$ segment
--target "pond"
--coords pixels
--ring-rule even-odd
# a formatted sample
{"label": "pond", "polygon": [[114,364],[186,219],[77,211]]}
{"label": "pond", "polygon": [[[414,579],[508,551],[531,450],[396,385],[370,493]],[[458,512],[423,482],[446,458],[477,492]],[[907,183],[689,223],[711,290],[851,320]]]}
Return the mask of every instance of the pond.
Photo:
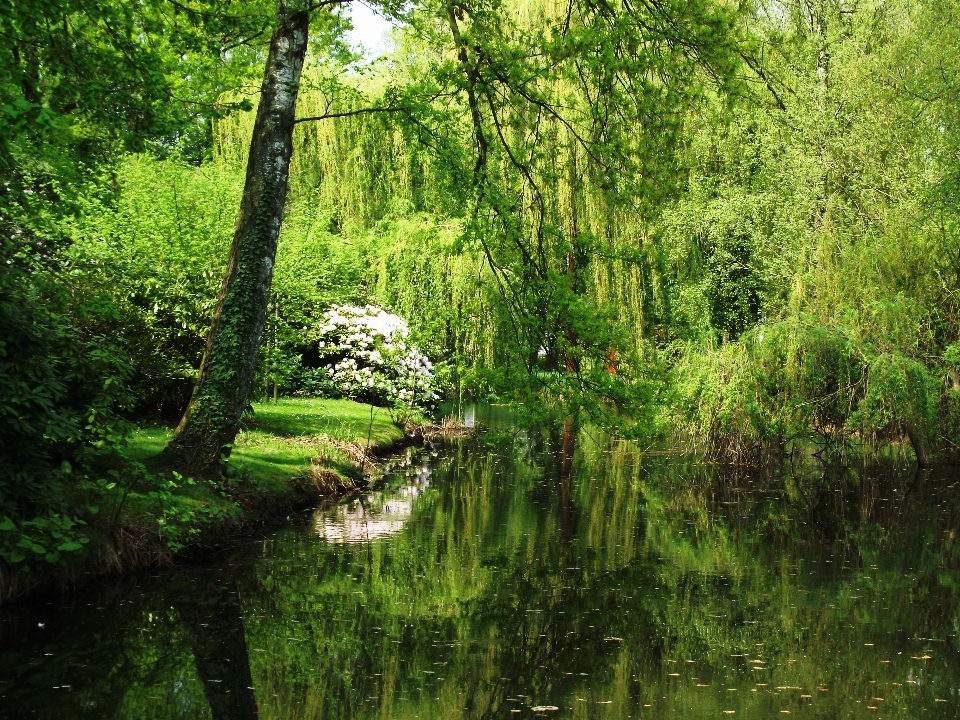
{"label": "pond", "polygon": [[414,451],[385,476],[382,487],[308,513],[209,562],[97,583],[67,596],[44,596],[2,611],[0,626],[0,718],[427,719],[555,717],[574,718],[955,718],[959,716],[960,514],[956,473],[922,474],[894,469],[722,468],[666,455],[642,454],[630,444],[548,428],[538,435],[510,432]]}

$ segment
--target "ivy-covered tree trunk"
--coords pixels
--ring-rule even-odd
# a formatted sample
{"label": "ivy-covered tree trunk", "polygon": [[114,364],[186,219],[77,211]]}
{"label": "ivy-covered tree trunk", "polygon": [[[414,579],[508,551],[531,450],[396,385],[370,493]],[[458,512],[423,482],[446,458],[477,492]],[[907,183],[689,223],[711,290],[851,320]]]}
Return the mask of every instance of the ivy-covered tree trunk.
{"label": "ivy-covered tree trunk", "polygon": [[273,30],[249,155],[245,184],[227,269],[196,386],[187,409],[165,453],[170,466],[197,476],[216,476],[222,471],[221,457],[228,455],[239,428],[241,416],[250,401],[258,352],[265,323],[276,251],[287,189],[297,95],[307,46],[309,17],[305,0],[278,3],[277,25]]}

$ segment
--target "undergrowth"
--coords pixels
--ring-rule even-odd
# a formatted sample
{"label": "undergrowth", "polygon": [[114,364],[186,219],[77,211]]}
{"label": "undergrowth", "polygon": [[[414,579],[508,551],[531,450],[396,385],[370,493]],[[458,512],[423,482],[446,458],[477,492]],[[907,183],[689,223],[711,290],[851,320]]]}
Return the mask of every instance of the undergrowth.
{"label": "undergrowth", "polygon": [[168,428],[143,428],[134,431],[118,457],[73,484],[62,511],[19,521],[8,516],[0,517],[0,569],[7,568],[0,576],[82,564],[93,548],[108,544],[119,534],[154,538],[155,543],[174,554],[223,527],[256,518],[263,509],[309,485],[321,492],[354,485],[360,480],[371,452],[394,444],[403,438],[403,431],[391,419],[390,412],[346,400],[283,399],[275,404],[256,404],[232,450],[227,473],[217,481],[198,480],[163,471],[155,459],[173,433]]}

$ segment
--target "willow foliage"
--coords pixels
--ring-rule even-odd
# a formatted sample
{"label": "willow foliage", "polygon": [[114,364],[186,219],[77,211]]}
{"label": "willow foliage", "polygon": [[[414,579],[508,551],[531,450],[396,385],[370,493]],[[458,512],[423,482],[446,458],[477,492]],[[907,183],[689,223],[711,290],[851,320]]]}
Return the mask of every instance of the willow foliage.
{"label": "willow foliage", "polygon": [[[636,402],[650,395],[643,377],[649,365],[644,337],[659,295],[645,261],[651,250],[646,223],[677,187],[679,154],[686,115],[701,102],[705,86],[720,86],[731,73],[731,21],[724,9],[709,3],[673,3],[654,6],[483,2],[445,5],[426,3],[409,14],[393,55],[380,71],[343,78],[332,67],[316,64],[301,98],[300,115],[325,119],[300,125],[291,192],[291,217],[303,217],[302,207],[316,208],[328,232],[344,246],[363,245],[368,267],[365,283],[369,295],[408,316],[425,345],[458,362],[458,378],[478,393],[488,388],[520,397],[548,386],[553,397],[597,410],[608,400],[641,414]],[[219,125],[217,146],[222,159],[239,157],[250,120],[239,116]]]}
{"label": "willow foliage", "polygon": [[[626,417],[684,433],[694,444],[731,459],[812,440],[830,447],[897,441],[911,432],[929,449],[960,444],[955,353],[958,344],[958,176],[956,2],[851,4],[822,0],[758,3],[742,11],[705,2],[591,4],[517,0],[509,2],[425,3],[400,11],[393,52],[373,64],[345,62],[342,52],[319,53],[304,72],[288,202],[264,347],[263,381],[295,393],[298,370],[317,361],[304,330],[333,302],[381,304],[408,319],[417,345],[442,362],[454,390],[589,411],[611,426]],[[127,167],[155,168],[138,190],[121,177],[121,194],[144,192],[164,221],[185,211],[198,235],[185,244],[213,248],[227,227],[209,221],[219,200],[201,194],[192,210],[170,194],[192,173],[217,177],[219,193],[239,182],[254,118],[241,112],[215,121],[212,160],[197,171],[132,160]],[[179,331],[202,343],[203,310]],[[125,238],[140,220],[116,221]],[[182,251],[200,260],[213,250]],[[170,278],[169,301],[181,292]]]}
{"label": "willow foliage", "polygon": [[[659,398],[663,419],[725,456],[801,439],[841,446],[850,441],[897,440],[904,432],[925,446],[957,444],[953,370],[946,357],[957,341],[957,123],[950,90],[956,77],[955,3],[878,2],[864,5],[802,0],[758,5],[739,19],[707,6],[688,4],[647,9],[530,3],[424,8],[413,15],[385,69],[333,95],[317,91],[307,116],[379,106],[384,111],[310,123],[302,134],[299,197],[333,210],[331,226],[349,237],[367,237],[370,267],[391,268],[368,286],[386,304],[400,304],[446,354],[487,372],[497,390],[551,387],[553,395],[595,408],[604,396],[639,416]],[[439,247],[424,242],[431,226],[456,228]],[[735,40],[738,65],[732,70],[730,48]],[[733,382],[738,366],[751,381]],[[737,72],[746,83],[727,82]]]}
{"label": "willow foliage", "polygon": [[[674,409],[698,439],[723,454],[743,455],[803,438],[837,448],[851,442],[870,447],[907,436],[921,459],[934,447],[956,450],[957,397],[946,356],[957,340],[958,306],[954,288],[960,278],[956,204],[951,195],[958,160],[956,110],[944,91],[957,77],[957,55],[947,44],[955,37],[956,4],[794,2],[761,4],[759,21],[752,25],[756,50],[744,52],[756,89],[730,111],[719,107],[692,130],[690,191],[666,212],[658,233],[669,250],[668,281],[674,286],[674,336],[697,349],[677,366],[677,380],[688,393]],[[799,363],[809,369],[799,375],[786,372]]]}

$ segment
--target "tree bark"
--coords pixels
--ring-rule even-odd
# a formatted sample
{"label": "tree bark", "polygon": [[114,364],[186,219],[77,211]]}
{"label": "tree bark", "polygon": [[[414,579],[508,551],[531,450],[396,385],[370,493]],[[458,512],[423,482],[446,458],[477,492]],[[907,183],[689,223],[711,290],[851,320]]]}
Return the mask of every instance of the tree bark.
{"label": "tree bark", "polygon": [[922,431],[915,425],[911,421],[904,422],[904,428],[915,453],[917,466],[920,469],[926,469],[931,467],[931,463],[926,444]]}
{"label": "tree bark", "polygon": [[226,273],[198,378],[190,403],[165,453],[170,465],[186,473],[199,476],[218,476],[222,471],[222,457],[228,456],[240,425],[241,416],[250,399],[260,344],[265,324],[275,257],[287,189],[297,95],[307,46],[309,17],[306,1],[280,1],[268,55],[248,161],[245,184]]}

